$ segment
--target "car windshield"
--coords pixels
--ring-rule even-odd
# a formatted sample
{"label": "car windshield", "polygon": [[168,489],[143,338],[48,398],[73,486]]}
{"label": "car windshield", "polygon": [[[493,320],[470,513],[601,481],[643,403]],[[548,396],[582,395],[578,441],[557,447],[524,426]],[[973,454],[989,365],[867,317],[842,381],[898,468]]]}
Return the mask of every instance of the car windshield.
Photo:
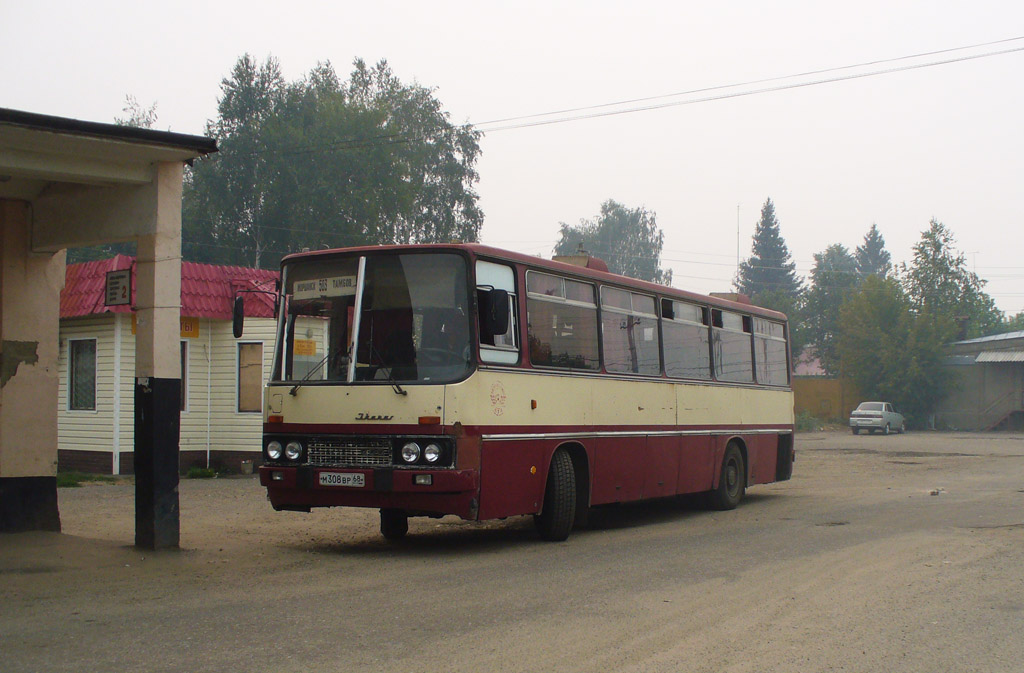
{"label": "car windshield", "polygon": [[883,403],[879,402],[864,402],[859,405],[857,409],[859,411],[883,411]]}
{"label": "car windshield", "polygon": [[[449,253],[383,253],[366,256],[361,279],[359,256],[295,261],[285,266],[283,279],[285,315],[274,381],[340,384],[375,380],[383,384],[418,382],[447,382],[464,378],[471,366],[471,357],[466,262],[460,255]],[[362,286],[361,300],[356,295]]]}

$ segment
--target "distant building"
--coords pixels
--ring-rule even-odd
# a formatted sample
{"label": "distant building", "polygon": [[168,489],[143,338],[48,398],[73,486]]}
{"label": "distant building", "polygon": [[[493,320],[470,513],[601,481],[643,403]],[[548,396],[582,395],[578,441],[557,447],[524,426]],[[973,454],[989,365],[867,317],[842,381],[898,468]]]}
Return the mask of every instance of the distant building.
{"label": "distant building", "polygon": [[[243,459],[259,460],[262,434],[262,390],[269,374],[274,342],[274,301],[271,294],[247,293],[245,303],[246,324],[244,338],[235,340],[232,333],[232,302],[240,290],[274,291],[278,272],[265,270],[184,262],[181,266],[181,377],[180,466],[183,471],[192,466],[221,467],[237,471]],[[60,295],[58,429],[58,469],[115,474],[133,473],[135,339],[134,286],[131,306],[105,306],[105,280],[107,272],[133,268],[135,259],[122,255],[106,260],[67,265],[65,286]]]}
{"label": "distant building", "polygon": [[953,390],[935,411],[935,426],[940,429],[979,430],[1024,428],[1024,331],[1003,334],[960,341],[951,344],[949,354],[945,360],[945,366],[954,374]]}

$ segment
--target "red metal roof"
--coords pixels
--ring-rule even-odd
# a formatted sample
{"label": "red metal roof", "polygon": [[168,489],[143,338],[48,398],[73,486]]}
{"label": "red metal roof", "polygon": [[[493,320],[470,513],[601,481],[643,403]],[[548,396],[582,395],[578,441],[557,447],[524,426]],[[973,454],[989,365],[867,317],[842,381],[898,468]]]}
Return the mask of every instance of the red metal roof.
{"label": "red metal roof", "polygon": [[[65,286],[61,293],[60,306],[60,318],[78,317],[109,312],[131,312],[135,304],[135,259],[129,256],[118,255],[110,259],[67,265]],[[277,271],[186,262],[181,263],[181,316],[186,317],[209,318],[230,320],[232,316],[232,302],[237,292],[247,290],[263,290],[273,293],[279,275]],[[106,272],[132,268],[132,306],[104,306]],[[274,317],[274,300],[272,294],[245,292],[245,316],[250,317]]]}

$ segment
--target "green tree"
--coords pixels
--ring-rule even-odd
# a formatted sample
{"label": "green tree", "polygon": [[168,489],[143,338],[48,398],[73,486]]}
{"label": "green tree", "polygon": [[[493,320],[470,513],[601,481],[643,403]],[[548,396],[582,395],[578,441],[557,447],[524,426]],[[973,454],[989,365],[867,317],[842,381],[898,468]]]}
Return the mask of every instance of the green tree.
{"label": "green tree", "polygon": [[1003,333],[1019,331],[1024,331],[1024,310],[1014,316],[1006,318],[1003,324],[1000,328],[1000,333]]}
{"label": "green tree", "polygon": [[982,289],[987,282],[966,268],[966,256],[954,247],[955,240],[949,229],[933,218],[914,249],[913,259],[909,267],[905,264],[900,267],[905,289],[914,309],[920,314],[946,318],[958,326],[956,338],[971,338],[993,333],[1002,322],[1002,313],[997,309],[994,300]]}
{"label": "green tree", "polygon": [[760,220],[758,221],[752,241],[752,255],[740,264],[735,285],[738,291],[751,297],[772,292],[784,292],[798,295],[802,291],[801,283],[796,274],[789,250],[781,234],[780,225],[776,216],[774,205],[769,197],[762,208]]}
{"label": "green tree", "polygon": [[229,77],[222,79],[217,119],[207,122],[206,134],[218,140],[219,153],[197,162],[186,174],[183,195],[183,257],[197,261],[261,266],[272,227],[281,223],[268,212],[267,201],[277,167],[266,145],[266,127],[283,104],[286,86],[278,61],[270,56],[260,65],[248,53],[236,60]]}
{"label": "green tree", "polygon": [[114,123],[117,125],[151,129],[155,124],[158,116],[156,111],[157,103],[153,103],[147,108],[142,107],[132,94],[126,95],[125,106],[122,111],[126,116],[122,118],[115,118]]}
{"label": "green tree", "polygon": [[613,200],[608,200],[601,205],[600,214],[594,219],[582,219],[579,225],[560,224],[560,236],[554,250],[556,255],[571,255],[581,248],[606,262],[611,272],[666,285],[671,283],[671,270],[662,270],[660,261],[663,244],[663,233],[657,225],[655,213],[643,207],[629,208]]}
{"label": "green tree", "polygon": [[808,340],[814,345],[814,350],[826,372],[834,376],[839,374],[839,362],[838,343],[841,305],[853,294],[860,282],[857,261],[844,245],[835,244],[814,255],[815,262],[810,273],[810,285],[805,297],[804,325],[807,331]]}
{"label": "green tree", "polygon": [[453,125],[430,89],[398,81],[384,61],[372,67],[357,59],[349,81],[343,83],[329,63],[319,63],[301,80],[285,83],[276,60],[269,58],[261,66],[245,54],[223,81],[217,119],[208,123],[208,132],[220,141],[220,153],[197,163],[187,180],[183,216],[185,254],[189,259],[276,267],[282,255],[305,248],[334,247],[370,244],[476,241],[483,218],[474,189],[480,134],[466,127]]}
{"label": "green tree", "polygon": [[840,309],[838,349],[843,375],[853,380],[866,398],[891,401],[907,415],[908,423],[921,427],[936,404],[947,394],[951,377],[942,363],[944,347],[952,333],[952,323],[945,317],[915,311],[911,301],[897,281],[872,275],[865,279],[860,287]]}
{"label": "green tree", "polygon": [[892,268],[890,253],[885,248],[885,242],[878,229],[876,224],[872,224],[861,245],[856,248],[855,254],[857,271],[863,276],[874,275],[884,278],[888,276]]}

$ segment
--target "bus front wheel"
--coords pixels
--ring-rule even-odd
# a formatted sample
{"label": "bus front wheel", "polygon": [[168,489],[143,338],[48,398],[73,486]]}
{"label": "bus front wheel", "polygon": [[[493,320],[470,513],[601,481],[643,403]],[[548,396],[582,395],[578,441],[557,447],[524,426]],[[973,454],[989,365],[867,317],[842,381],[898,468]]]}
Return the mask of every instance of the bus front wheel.
{"label": "bus front wheel", "polygon": [[408,532],[408,517],[405,511],[396,509],[380,509],[380,530],[383,537],[388,540],[398,540],[403,538]]}
{"label": "bus front wheel", "polygon": [[718,510],[730,510],[736,508],[743,497],[745,490],[746,475],[745,466],[742,454],[736,444],[730,443],[727,447],[723,459],[721,474],[718,487],[709,494],[709,501],[712,508]]}
{"label": "bus front wheel", "polygon": [[560,449],[553,455],[548,474],[542,512],[535,516],[535,523],[541,538],[548,541],[561,541],[566,540],[574,524],[576,505],[576,492],[575,473],[571,457],[565,450]]}

